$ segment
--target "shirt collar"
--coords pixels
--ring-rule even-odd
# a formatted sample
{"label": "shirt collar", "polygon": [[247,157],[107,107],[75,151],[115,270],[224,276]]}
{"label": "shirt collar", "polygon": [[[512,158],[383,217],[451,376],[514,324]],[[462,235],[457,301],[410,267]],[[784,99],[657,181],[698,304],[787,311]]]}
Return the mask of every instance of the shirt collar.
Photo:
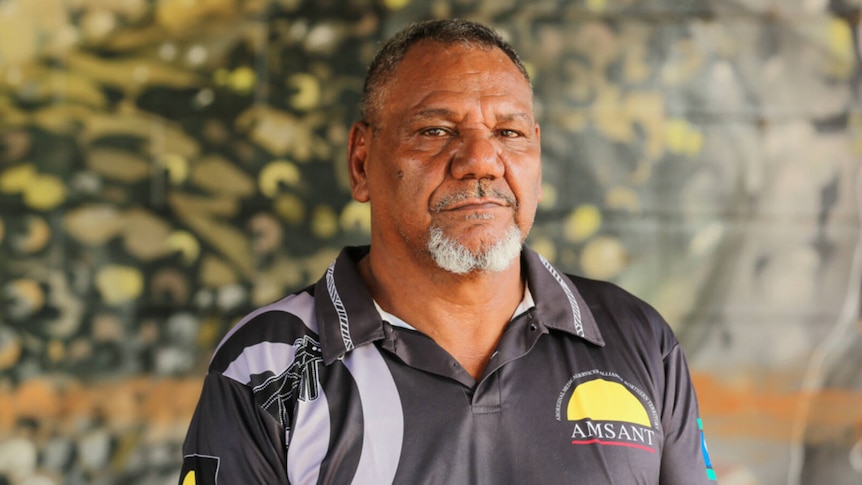
{"label": "shirt collar", "polygon": [[543,257],[525,245],[522,254],[522,263],[526,271],[528,283],[535,301],[536,311],[536,317],[545,327],[578,336],[591,343],[600,346],[605,344],[593,315],[587,304],[570,278],[553,266]]}
{"label": "shirt collar", "polygon": [[371,295],[359,273],[357,263],[370,251],[368,246],[344,248],[314,287],[315,311],[319,329],[324,362],[328,365],[355,348],[385,338],[383,324],[379,314],[374,307]]}
{"label": "shirt collar", "polygon": [[[368,253],[369,246],[344,248],[314,287],[316,317],[319,328],[324,360],[326,364],[330,364],[355,348],[385,338],[383,319],[375,306],[369,291],[359,273],[357,266],[358,261]],[[535,306],[537,319],[545,327],[575,335],[596,345],[603,346],[604,342],[591,312],[572,281],[541,256],[524,245],[521,261],[528,275],[524,298],[515,313],[515,317]]]}

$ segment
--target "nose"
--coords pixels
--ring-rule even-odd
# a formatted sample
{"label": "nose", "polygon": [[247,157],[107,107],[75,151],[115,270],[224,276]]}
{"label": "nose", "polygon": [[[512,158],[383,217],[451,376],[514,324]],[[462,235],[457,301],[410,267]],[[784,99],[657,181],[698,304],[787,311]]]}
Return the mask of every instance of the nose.
{"label": "nose", "polygon": [[504,168],[500,153],[499,145],[494,138],[486,133],[469,133],[463,134],[452,159],[451,168],[452,175],[457,179],[481,179],[486,178],[495,179],[503,176]]}

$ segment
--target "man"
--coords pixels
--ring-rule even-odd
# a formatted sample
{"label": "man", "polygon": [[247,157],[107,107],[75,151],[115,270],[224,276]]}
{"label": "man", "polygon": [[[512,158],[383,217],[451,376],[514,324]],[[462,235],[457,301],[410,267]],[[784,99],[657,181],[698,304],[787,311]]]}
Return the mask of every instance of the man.
{"label": "man", "polygon": [[348,158],[353,198],[371,204],[371,247],[346,248],[317,284],[249,315],[230,332],[215,353],[184,448],[182,483],[331,483],[335,484],[432,483],[479,484],[591,483],[689,485],[710,482],[712,475],[699,427],[697,405],[682,352],[666,323],[651,307],[613,285],[565,275],[524,245],[541,195],[540,130],[532,112],[532,92],[527,72],[510,46],[488,28],[463,20],[422,22],[401,32],[383,46],[368,71],[360,121],[351,128]]}

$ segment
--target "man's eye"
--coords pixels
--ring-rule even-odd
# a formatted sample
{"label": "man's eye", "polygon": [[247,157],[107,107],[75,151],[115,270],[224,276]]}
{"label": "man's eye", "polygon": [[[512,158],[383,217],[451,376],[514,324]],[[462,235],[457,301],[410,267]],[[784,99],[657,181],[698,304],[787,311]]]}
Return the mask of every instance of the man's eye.
{"label": "man's eye", "polygon": [[513,138],[520,137],[521,133],[517,131],[508,129],[503,129],[499,131],[500,135],[507,138]]}
{"label": "man's eye", "polygon": [[444,136],[449,132],[443,128],[437,127],[433,127],[431,128],[427,128],[421,131],[423,135],[435,137]]}

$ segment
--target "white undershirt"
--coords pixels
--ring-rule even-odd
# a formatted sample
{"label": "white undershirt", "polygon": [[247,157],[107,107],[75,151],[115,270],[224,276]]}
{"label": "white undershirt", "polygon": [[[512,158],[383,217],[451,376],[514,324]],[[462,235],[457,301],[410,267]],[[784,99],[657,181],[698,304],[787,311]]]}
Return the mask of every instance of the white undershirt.
{"label": "white undershirt", "polygon": [[[382,319],[392,325],[416,331],[415,328],[398,317],[383,310],[375,300],[373,300],[375,306]],[[535,304],[528,286],[525,282],[524,294],[522,299],[512,316],[511,320],[514,320],[516,317],[534,307]]]}

